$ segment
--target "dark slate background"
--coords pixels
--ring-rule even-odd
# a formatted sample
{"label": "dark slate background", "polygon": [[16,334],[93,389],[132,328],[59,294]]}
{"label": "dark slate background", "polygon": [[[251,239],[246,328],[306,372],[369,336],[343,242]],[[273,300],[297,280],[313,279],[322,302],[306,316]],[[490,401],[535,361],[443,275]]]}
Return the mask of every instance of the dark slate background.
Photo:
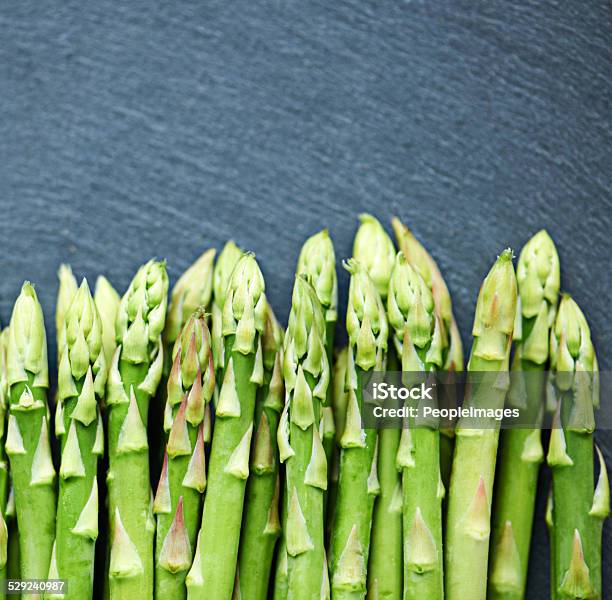
{"label": "dark slate background", "polygon": [[[394,213],[410,224],[438,261],[453,295],[456,314],[467,344],[478,285],[498,252],[505,247],[519,248],[538,229],[546,226],[560,248],[564,289],[574,295],[590,321],[603,370],[612,366],[604,349],[611,347],[609,263],[610,259],[611,169],[612,6],[608,1],[368,2],[181,2],[153,8],[151,3],[7,1],[0,6],[0,239],[3,247],[0,286],[0,317],[5,324],[23,278],[35,281],[48,323],[52,327],[57,267],[63,260],[92,282],[101,271],[122,291],[139,264],[153,255],[166,258],[173,281],[206,246],[221,246],[228,237],[256,252],[266,276],[268,294],[281,320],[287,318],[294,266],[302,240],[322,227],[329,227],[340,259],[349,255],[359,212],[370,211],[386,223]],[[548,552],[540,505],[530,580],[530,599],[546,596]],[[599,438],[611,460],[611,434],[600,432]],[[345,301],[347,276],[341,272],[340,300]],[[612,566],[608,552],[606,580],[612,588]]]}

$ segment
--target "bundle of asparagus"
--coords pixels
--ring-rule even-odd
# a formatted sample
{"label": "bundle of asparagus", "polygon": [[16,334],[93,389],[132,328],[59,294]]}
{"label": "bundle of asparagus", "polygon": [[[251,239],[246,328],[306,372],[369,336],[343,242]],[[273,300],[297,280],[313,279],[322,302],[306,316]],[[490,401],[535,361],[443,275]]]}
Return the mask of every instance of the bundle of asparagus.
{"label": "bundle of asparagus", "polygon": [[[373,372],[400,371],[406,388],[435,372],[440,381],[463,369],[463,353],[449,291],[434,260],[408,228],[393,219],[399,253],[379,220],[363,214],[346,268],[350,275],[346,317],[347,347],[334,353],[338,290],[334,249],[327,229],[307,239],[299,255],[287,331],[283,331],[265,297],[263,276],[253,255],[228,242],[215,263],[215,250],[208,250],[176,281],[169,304],[165,263],[150,261],[140,268],[121,300],[106,278],[99,277],[93,298],[86,281],[79,286],[69,266],[60,267],[56,316],[58,378],[52,407],[47,404],[48,375],[46,338],[42,310],[32,284],[25,282],[15,303],[9,327],[0,333],[0,579],[65,580],[65,590],[32,586],[23,598],[62,597],[74,598],[228,600],[369,600],[525,598],[538,473],[545,454],[554,479],[546,516],[551,538],[551,597],[556,600],[601,599],[605,589],[601,556],[603,520],[609,515],[609,486],[603,455],[594,442],[595,413],[599,400],[597,361],[586,318],[569,295],[562,298],[557,311],[560,260],[549,234],[541,230],[521,250],[515,277],[510,250],[502,252],[484,280],[477,301],[465,408],[518,409],[526,427],[500,431],[500,420],[462,416],[454,430],[436,418],[409,417],[402,427],[375,429],[366,419],[368,381]],[[541,432],[547,407],[555,411],[547,454]],[[419,411],[423,404],[409,398],[405,405]]]}

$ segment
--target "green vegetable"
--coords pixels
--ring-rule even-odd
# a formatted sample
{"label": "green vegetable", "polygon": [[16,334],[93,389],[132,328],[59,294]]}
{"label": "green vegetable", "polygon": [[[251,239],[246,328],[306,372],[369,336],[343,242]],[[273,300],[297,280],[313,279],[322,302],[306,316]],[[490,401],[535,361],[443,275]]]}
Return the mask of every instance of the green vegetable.
{"label": "green vegetable", "polygon": [[102,325],[102,343],[107,365],[110,366],[116,348],[115,327],[116,317],[120,302],[120,296],[107,279],[103,276],[99,276],[96,281],[94,296],[94,302],[98,311]]}
{"label": "green vegetable", "polygon": [[285,539],[288,573],[288,597],[297,600],[318,597],[328,597],[329,589],[324,543],[324,492],[327,488],[327,462],[320,433],[321,404],[326,398],[330,375],[330,370],[325,346],[326,334],[325,316],[315,290],[305,277],[298,275],[294,286],[291,311],[284,346],[284,363],[283,370],[287,399],[278,429],[278,442],[281,460],[286,463],[286,492],[287,504]]}
{"label": "green vegetable", "polygon": [[203,308],[197,310],[187,321],[175,342],[172,352],[172,365],[167,384],[166,425],[169,431],[163,465],[153,506],[157,522],[156,538],[155,597],[162,599],[184,599],[187,594],[185,579],[192,562],[200,520],[202,496],[206,486],[206,467],[204,441],[204,424],[205,406],[211,399],[215,385],[210,336],[206,321],[206,316]]}
{"label": "green vegetable", "polygon": [[60,360],[62,351],[65,344],[65,327],[64,329],[65,314],[70,306],[78,290],[78,284],[69,265],[61,264],[57,273],[59,281],[55,318],[57,342],[58,364]]}
{"label": "green vegetable", "polygon": [[[450,384],[454,373],[463,371],[463,350],[459,330],[452,311],[452,303],[449,291],[436,262],[414,235],[411,230],[394,217],[392,223],[398,246],[409,263],[418,270],[432,293],[437,317],[441,320],[445,331],[443,336],[448,338],[448,350],[445,355],[442,371],[447,373],[446,379]],[[443,485],[448,489],[453,456],[454,438],[454,430],[451,423],[441,423],[440,454]],[[452,407],[456,406],[456,399],[449,394],[453,386],[447,385],[438,399],[439,405]]]}
{"label": "green vegetable", "polygon": [[354,239],[353,248],[353,257],[360,262],[374,283],[380,297],[384,299],[387,298],[390,275],[394,265],[396,252],[393,243],[379,221],[371,215],[362,213],[359,217],[361,222]]}
{"label": "green vegetable", "polygon": [[109,520],[111,527],[111,541],[109,570],[110,598],[135,600],[142,598],[148,600],[153,596],[153,548],[155,523],[152,512],[152,495],[150,486],[147,426],[150,399],[155,395],[163,370],[163,347],[161,335],[164,328],[167,303],[168,280],[164,263],[151,261],[140,268],[122,299],[117,313],[116,328],[117,347],[109,371],[107,389],[109,469],[107,479],[109,498]]}
{"label": "green vegetable", "polygon": [[551,514],[553,575],[552,594],[556,600],[591,598],[602,599],[602,582],[601,561],[603,520],[610,514],[610,499],[608,479],[603,457],[598,448],[599,472],[598,483],[594,483],[594,454],[593,431],[595,427],[594,411],[599,405],[599,393],[597,381],[597,361],[586,319],[576,303],[567,295],[561,301],[551,337],[551,369],[554,374],[553,384],[557,399],[557,406],[547,458],[553,473],[553,493]]}
{"label": "green vegetable", "polygon": [[[10,519],[7,513],[7,506],[9,483],[10,485],[9,477],[8,460],[5,451],[5,436],[7,413],[7,407],[9,400],[9,389],[7,377],[6,350],[6,344],[8,336],[8,328],[0,331],[0,580],[7,579],[9,543],[9,527]],[[6,598],[6,593],[2,590],[0,590],[0,599]]]}
{"label": "green vegetable", "polygon": [[80,598],[91,597],[93,590],[95,543],[98,536],[98,487],[97,474],[98,460],[104,451],[104,434],[100,406],[105,389],[107,370],[103,348],[102,323],[86,281],[84,280],[63,315],[62,333],[57,336],[63,340],[59,359],[55,431],[61,443],[61,456],[55,549],[49,572],[49,578],[61,578],[68,582],[65,598]]}
{"label": "green vegetable", "polygon": [[539,469],[543,456],[540,425],[544,406],[545,370],[549,355],[549,339],[556,312],[560,273],[558,255],[552,239],[543,229],[530,239],[521,252],[517,267],[519,323],[513,334],[516,341],[512,370],[521,378],[520,372],[525,372],[525,378],[512,379],[506,406],[520,409],[522,421],[534,427],[509,428],[502,430],[494,496],[493,523],[489,571],[489,598],[494,599],[522,600],[525,594],[530,545]]}
{"label": "green vegetable", "polygon": [[217,388],[219,391],[223,380],[223,372],[226,362],[224,355],[224,349],[225,347],[223,329],[223,319],[222,314],[226,296],[226,290],[234,269],[239,260],[242,256],[243,252],[234,242],[230,240],[225,245],[218,258],[214,268],[213,277],[212,326],[211,325],[213,357],[214,365],[217,375]]}
{"label": "green vegetable", "polygon": [[348,347],[346,346],[337,352],[334,364],[332,381],[333,383],[332,400],[334,423],[336,443],[339,447],[344,428],[346,415],[348,396],[346,389],[346,373],[348,358]]}
{"label": "green vegetable", "polygon": [[[440,436],[437,419],[409,419],[408,428],[402,430],[400,446],[397,453],[397,466],[402,469],[403,500],[392,499],[390,510],[403,510],[403,556],[404,599],[443,598],[442,503],[444,492],[440,468]],[[405,385],[416,384],[425,381],[425,374],[440,369],[444,363],[448,342],[443,321],[437,315],[432,293],[417,269],[411,266],[400,251],[397,256],[389,289],[388,311],[389,321],[393,329],[396,353],[400,357]],[[423,408],[425,403],[410,399],[407,404],[416,408]],[[397,498],[401,493],[398,487],[395,493]]]}
{"label": "green vegetable", "polygon": [[[383,428],[378,431],[378,476],[380,487],[380,495],[375,503],[372,524],[370,555],[368,569],[368,599],[398,600],[402,597],[403,583],[402,560],[402,489],[401,478],[396,463],[396,458],[402,432],[395,428]],[[388,349],[387,368],[391,372],[400,370],[396,355],[392,347]]]}
{"label": "green vegetable", "polygon": [[280,414],[284,404],[284,385],[282,377],[282,355],[281,348],[283,333],[271,309],[268,309],[262,341],[264,376],[264,384],[258,389],[255,412],[255,432],[250,460],[250,474],[247,484],[238,562],[237,588],[234,593],[240,598],[255,600],[266,600],[275,546],[280,533],[279,505],[280,491],[279,457],[276,435]]}
{"label": "green vegetable", "polygon": [[173,346],[185,324],[197,309],[201,307],[208,311],[211,303],[213,279],[213,265],[216,252],[215,249],[209,249],[202,254],[180,277],[172,289],[164,334],[165,347],[169,355],[167,363],[171,364],[171,353]]}
{"label": "green vegetable", "polygon": [[[46,391],[48,387],[47,352],[45,331],[42,311],[32,284],[25,282],[14,306],[10,324],[7,345],[7,381],[10,388],[10,410],[5,449],[9,457],[15,498],[15,504],[20,535],[20,549],[21,577],[25,579],[44,579],[48,577],[55,532],[56,499],[55,482],[55,471],[52,460],[49,433],[49,414]],[[35,597],[31,594],[24,594],[23,598]]]}
{"label": "green vegetable", "polygon": [[[98,312],[102,326],[102,343],[107,369],[109,369],[116,349],[115,324],[118,308],[121,300],[119,295],[107,279],[103,276],[99,276],[96,281],[94,296],[94,302]],[[110,555],[110,542],[108,512],[101,509],[99,516],[99,534],[96,543],[94,574],[94,589],[102,589],[104,597],[107,600],[110,592],[109,588],[108,571]],[[107,488],[104,484],[104,474],[108,472],[108,455],[104,454],[100,459],[98,466],[99,479],[98,484],[99,497],[98,501],[99,507],[107,507]],[[102,405],[102,414],[104,430],[108,431],[107,411]],[[105,401],[105,396],[100,399]]]}
{"label": "green vegetable", "polygon": [[[337,318],[337,285],[336,262],[333,244],[326,229],[307,239],[301,250],[297,267],[297,274],[305,274],[313,286],[324,311],[326,328],[325,337],[325,343],[328,365],[332,365],[335,329]],[[332,385],[328,385],[326,397],[321,408],[319,430],[328,466],[328,477],[330,477],[338,458],[334,442],[335,431],[332,402]],[[327,511],[328,493],[323,496]]]}
{"label": "green vegetable", "polygon": [[346,383],[348,398],[345,424],[341,439],[341,451],[337,501],[331,541],[330,567],[332,596],[335,600],[365,598],[370,541],[370,533],[374,501],[380,490],[377,473],[377,433],[375,429],[362,429],[361,414],[363,403],[362,385],[364,376],[375,370],[383,370],[385,366],[388,332],[386,313],[382,300],[375,284],[364,267],[356,259],[350,259],[345,266],[351,274],[346,323],[349,341]]}
{"label": "green vegetable", "polygon": [[[383,428],[378,431],[378,474],[380,486],[380,495],[374,506],[368,574],[368,597],[374,598],[400,599],[402,591],[402,538],[401,505],[397,501],[401,491],[399,474],[396,465],[396,456],[400,439],[400,429]],[[362,223],[356,235],[352,255],[367,268],[370,276],[375,282],[380,293],[381,298],[385,303],[389,290],[389,284],[395,261],[395,250],[392,241],[378,220],[368,215],[361,215]],[[398,365],[392,347],[388,357],[388,365],[397,371]]]}
{"label": "green vegetable", "polygon": [[[173,414],[178,411],[179,398],[172,405],[167,402],[167,383],[175,355],[173,350],[177,339],[186,323],[196,310],[209,311],[211,303],[215,249],[209,249],[202,254],[178,279],[171,291],[168,312],[162,337],[164,345],[164,367],[162,377],[149,421],[150,421],[149,435],[152,446],[151,458],[153,479],[158,481],[161,473],[168,433],[171,426]],[[209,411],[209,403],[205,402],[205,410]],[[185,505],[184,510],[189,511]],[[163,422],[163,428],[159,425]]]}
{"label": "green vegetable", "polygon": [[[447,600],[484,600],[486,596],[491,504],[499,431],[499,421],[461,417],[456,430],[456,441],[448,503],[446,541],[444,552],[446,596]],[[464,407],[499,409],[503,407],[508,383],[509,354],[517,302],[516,278],[512,264],[512,251],[506,250],[500,255],[483,282],[478,298],[472,334],[474,339],[467,371],[479,373],[478,379],[472,386]]]}
{"label": "green vegetable", "polygon": [[328,543],[332,532],[337,498],[337,493],[339,474],[340,441],[344,426],[348,395],[345,390],[346,371],[348,348],[344,347],[336,353],[332,374],[332,412],[334,423],[334,442],[336,447],[333,456],[333,460],[328,465],[328,479],[326,525],[326,543]]}
{"label": "green vegetable", "polygon": [[[234,268],[226,290],[222,318],[225,345],[224,354],[226,362],[223,382],[216,405],[216,416],[209,467],[209,474],[198,547],[192,567],[187,577],[188,598],[200,598],[204,595],[221,600],[229,600],[233,592],[246,482],[249,472],[249,459],[257,388],[263,383],[263,359],[260,335],[263,331],[267,307],[263,277],[253,255],[247,254],[242,256]],[[204,543],[206,549],[198,551]]]}

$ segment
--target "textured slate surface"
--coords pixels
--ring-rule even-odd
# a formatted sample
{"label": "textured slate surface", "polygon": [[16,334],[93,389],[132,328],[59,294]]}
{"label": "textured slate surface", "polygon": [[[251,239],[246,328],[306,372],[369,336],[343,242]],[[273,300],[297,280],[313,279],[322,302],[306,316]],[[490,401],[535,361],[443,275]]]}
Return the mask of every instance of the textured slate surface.
{"label": "textured slate surface", "polygon": [[[86,7],[75,1],[59,3],[10,0],[0,6],[0,108],[0,237],[4,246],[0,284],[0,317],[5,324],[23,277],[35,281],[50,327],[57,284],[55,274],[60,261],[70,261],[76,273],[92,280],[102,271],[122,290],[138,265],[152,255],[167,257],[170,275],[174,279],[206,245],[220,246],[228,236],[257,253],[267,278],[268,294],[280,318],[287,318],[295,259],[303,238],[324,226],[330,227],[340,257],[348,257],[359,211],[370,211],[386,221],[395,213],[405,219],[428,246],[447,278],[466,343],[479,283],[496,254],[508,244],[517,250],[536,229],[546,226],[560,247],[564,286],[588,313],[603,369],[610,369],[612,330],[608,317],[610,298],[611,145],[612,7],[606,0],[586,3],[533,0],[518,2],[181,2],[151,10],[149,3],[133,1],[124,6],[105,0]],[[540,506],[531,578],[531,598],[544,598],[547,575],[547,550]],[[347,276],[341,273],[341,300],[345,301]],[[610,433],[599,436],[610,457]],[[612,588],[612,567],[608,554],[606,580]]]}

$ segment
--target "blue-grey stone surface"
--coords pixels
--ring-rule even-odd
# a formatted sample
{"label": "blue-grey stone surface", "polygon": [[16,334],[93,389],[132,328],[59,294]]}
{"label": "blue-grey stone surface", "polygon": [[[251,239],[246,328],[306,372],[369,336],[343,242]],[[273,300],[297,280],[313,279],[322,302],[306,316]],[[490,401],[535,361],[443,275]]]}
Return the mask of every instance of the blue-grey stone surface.
{"label": "blue-grey stone surface", "polygon": [[[393,214],[403,217],[432,252],[448,282],[466,345],[479,283],[498,252],[509,245],[516,250],[538,229],[545,226],[558,244],[563,268],[563,289],[573,294],[588,316],[603,369],[610,369],[610,232],[612,201],[612,5],[607,1],[541,0],[470,2],[415,1],[259,2],[186,1],[167,3],[4,0],[0,7],[0,240],[1,246],[0,317],[5,324],[23,278],[34,280],[52,333],[57,266],[64,260],[92,282],[101,271],[122,291],[139,264],[153,255],[166,258],[172,280],[207,246],[220,247],[228,237],[256,252],[266,276],[269,297],[280,319],[287,318],[295,260],[304,237],[328,226],[340,258],[349,256],[358,213],[368,210],[386,223]],[[543,517],[543,482],[538,509],[530,582],[530,599],[546,597],[548,552]],[[602,431],[598,437],[611,460],[612,439]],[[606,553],[605,581],[612,588],[611,552]],[[340,270],[341,302],[346,300],[347,275]],[[612,545],[611,527],[606,527],[606,545]]]}

